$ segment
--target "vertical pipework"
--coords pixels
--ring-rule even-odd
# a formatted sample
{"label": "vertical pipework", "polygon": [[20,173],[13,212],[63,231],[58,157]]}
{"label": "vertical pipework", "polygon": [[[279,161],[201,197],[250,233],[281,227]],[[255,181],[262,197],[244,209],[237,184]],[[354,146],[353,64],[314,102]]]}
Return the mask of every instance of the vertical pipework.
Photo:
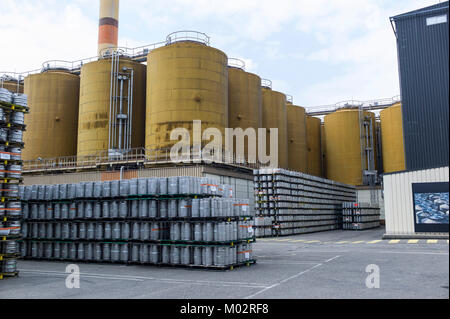
{"label": "vertical pipework", "polygon": [[117,48],[118,42],[118,36],[119,14],[119,0],[100,0],[100,8],[99,27],[98,50],[98,55],[101,56],[103,50],[110,48]]}

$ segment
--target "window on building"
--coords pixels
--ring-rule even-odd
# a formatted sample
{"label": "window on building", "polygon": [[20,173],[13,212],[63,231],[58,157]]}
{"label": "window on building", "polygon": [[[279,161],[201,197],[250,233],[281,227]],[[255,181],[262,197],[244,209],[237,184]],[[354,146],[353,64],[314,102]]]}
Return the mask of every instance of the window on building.
{"label": "window on building", "polygon": [[441,16],[437,16],[431,17],[426,19],[427,26],[429,26],[443,23],[447,23],[447,15],[439,15]]}

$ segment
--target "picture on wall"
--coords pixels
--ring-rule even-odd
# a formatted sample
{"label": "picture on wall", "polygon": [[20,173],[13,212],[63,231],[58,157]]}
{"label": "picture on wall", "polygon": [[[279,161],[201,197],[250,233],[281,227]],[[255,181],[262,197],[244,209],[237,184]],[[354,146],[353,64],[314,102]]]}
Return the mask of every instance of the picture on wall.
{"label": "picture on wall", "polygon": [[449,183],[422,183],[420,184],[413,184],[413,196],[415,220],[415,228],[416,232],[449,232]]}

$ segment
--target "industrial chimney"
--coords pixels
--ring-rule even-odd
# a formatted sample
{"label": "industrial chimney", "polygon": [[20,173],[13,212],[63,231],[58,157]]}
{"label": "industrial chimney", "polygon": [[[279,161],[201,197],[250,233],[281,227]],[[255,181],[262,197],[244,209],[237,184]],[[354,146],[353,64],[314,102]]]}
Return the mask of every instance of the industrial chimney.
{"label": "industrial chimney", "polygon": [[111,48],[117,48],[118,42],[118,35],[119,13],[119,0],[100,0],[100,9],[99,28],[98,51],[98,55],[101,56],[103,50]]}

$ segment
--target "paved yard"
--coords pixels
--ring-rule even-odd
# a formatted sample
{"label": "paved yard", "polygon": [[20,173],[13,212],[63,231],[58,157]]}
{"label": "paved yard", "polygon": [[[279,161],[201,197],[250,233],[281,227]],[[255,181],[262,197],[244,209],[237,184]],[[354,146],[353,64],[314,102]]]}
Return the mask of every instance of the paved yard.
{"label": "paved yard", "polygon": [[[0,299],[11,298],[121,298],[216,299],[262,299],[266,298],[287,299],[316,298],[449,298],[449,249],[447,240],[428,241],[424,240],[382,241],[383,229],[361,232],[337,231],[273,239],[258,240],[254,247],[255,254],[258,261],[257,265],[224,272],[152,267],[90,264],[80,264],[81,276],[80,289],[67,289],[65,285],[67,263],[24,261],[19,262],[20,277],[0,281]],[[380,289],[369,289],[366,285],[367,276],[375,274],[365,272],[368,265],[375,265],[379,269]]]}

